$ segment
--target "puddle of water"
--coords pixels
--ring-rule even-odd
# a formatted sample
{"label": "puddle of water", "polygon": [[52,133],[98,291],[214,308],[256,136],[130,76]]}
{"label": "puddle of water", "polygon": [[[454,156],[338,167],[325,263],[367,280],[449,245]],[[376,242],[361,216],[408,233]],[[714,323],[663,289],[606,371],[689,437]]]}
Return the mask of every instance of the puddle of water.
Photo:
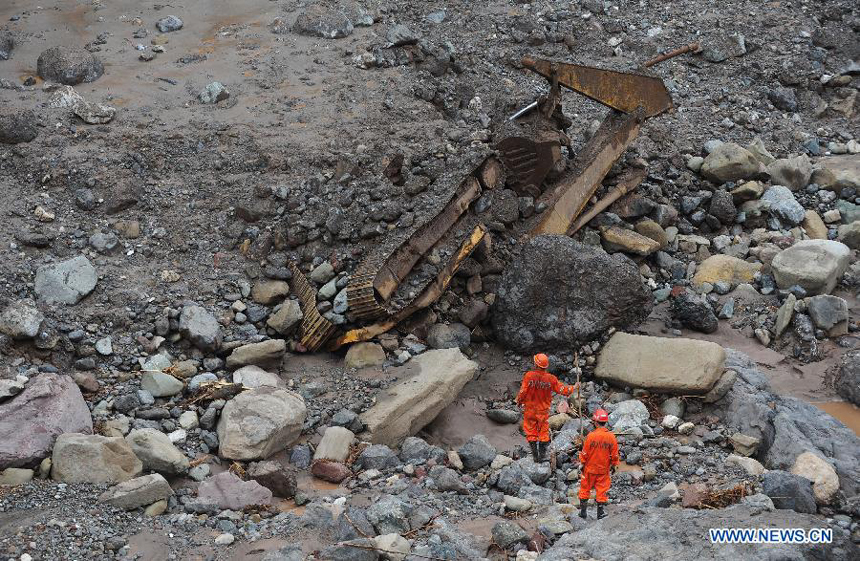
{"label": "puddle of water", "polygon": [[642,470],[641,466],[628,464],[624,461],[620,461],[617,467],[617,472],[641,472]]}
{"label": "puddle of water", "polygon": [[860,437],[860,408],[848,402],[824,402],[822,403],[814,403],[815,406],[829,414],[851,429]]}

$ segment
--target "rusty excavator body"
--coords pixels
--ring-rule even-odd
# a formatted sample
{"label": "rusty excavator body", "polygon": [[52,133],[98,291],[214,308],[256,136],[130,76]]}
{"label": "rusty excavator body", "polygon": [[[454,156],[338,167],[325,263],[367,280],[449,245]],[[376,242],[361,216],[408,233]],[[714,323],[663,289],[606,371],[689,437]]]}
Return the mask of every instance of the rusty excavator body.
{"label": "rusty excavator body", "polygon": [[[672,108],[672,100],[662,80],[645,72],[644,68],[699,47],[695,43],[662,55],[644,64],[642,71],[624,72],[526,57],[521,65],[550,81],[550,92],[510,118],[509,122],[526,115],[531,121],[532,136],[509,135],[496,143],[494,152],[477,162],[470,163],[472,171],[452,180],[451,197],[441,210],[395,243],[383,244],[367,254],[351,276],[346,290],[349,308],[355,328],[343,331],[320,314],[317,308],[316,291],[296,265],[292,265],[293,285],[303,312],[299,338],[305,350],[336,349],[350,343],[369,340],[392,329],[418,311],[433,304],[443,294],[462,263],[489,233],[474,206],[484,192],[507,187],[521,196],[531,196],[546,210],[526,220],[525,235],[553,234],[572,235],[617,199],[636,188],[647,177],[645,169],[635,169],[623,174],[614,190],[583,213],[612,166],[636,138],[644,121]],[[569,162],[564,162],[561,147],[570,143],[563,131],[570,123],[560,111],[561,87],[568,88],[610,108],[598,130]],[[434,264],[435,275],[412,278],[433,253],[447,255],[447,261]],[[546,178],[552,170],[558,173],[549,186]]]}

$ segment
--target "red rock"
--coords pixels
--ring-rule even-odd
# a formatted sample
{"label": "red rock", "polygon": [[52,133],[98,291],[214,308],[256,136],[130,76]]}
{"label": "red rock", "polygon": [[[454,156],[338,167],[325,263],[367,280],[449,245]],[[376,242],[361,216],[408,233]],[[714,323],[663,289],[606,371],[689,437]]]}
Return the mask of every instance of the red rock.
{"label": "red rock", "polygon": [[705,485],[700,483],[691,485],[682,484],[679,489],[682,494],[682,507],[687,508],[700,508],[702,502],[705,498],[708,492],[708,487]]}
{"label": "red rock", "polygon": [[333,483],[339,483],[351,475],[351,472],[347,466],[338,462],[324,460],[320,460],[313,463],[311,470],[312,475],[320,479]]}

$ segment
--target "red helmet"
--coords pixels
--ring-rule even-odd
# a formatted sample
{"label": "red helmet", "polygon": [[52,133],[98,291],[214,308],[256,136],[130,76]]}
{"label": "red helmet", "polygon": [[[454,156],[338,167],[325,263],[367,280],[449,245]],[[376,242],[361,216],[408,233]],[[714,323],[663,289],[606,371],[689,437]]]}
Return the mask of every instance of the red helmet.
{"label": "red helmet", "polygon": [[609,421],[609,416],[607,412],[603,409],[599,409],[594,412],[593,417],[593,421],[600,423],[605,423]]}
{"label": "red helmet", "polygon": [[549,365],[549,360],[546,354],[541,353],[534,355],[534,362],[537,367],[546,369]]}

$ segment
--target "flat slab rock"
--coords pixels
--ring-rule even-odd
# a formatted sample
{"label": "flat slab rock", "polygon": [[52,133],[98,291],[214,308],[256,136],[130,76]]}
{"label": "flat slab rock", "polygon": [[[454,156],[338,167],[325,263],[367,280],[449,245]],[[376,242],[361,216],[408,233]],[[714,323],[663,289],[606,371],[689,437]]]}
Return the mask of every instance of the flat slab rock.
{"label": "flat slab rock", "polygon": [[272,499],[272,492],[255,481],[243,481],[233,473],[227,471],[214,476],[201,483],[198,488],[198,498],[201,503],[214,504],[223,509],[240,510],[247,506],[254,505],[263,505],[270,504]]}
{"label": "flat slab rock", "polygon": [[366,428],[366,433],[362,435],[365,440],[394,447],[407,437],[415,434],[434,419],[440,411],[453,401],[468,381],[472,379],[479,365],[469,359],[457,348],[428,351],[414,358],[400,369],[406,376],[379,396],[375,405],[360,416]]}
{"label": "flat slab rock", "polygon": [[677,393],[707,393],[723,374],[726,354],[723,348],[715,343],[690,339],[641,336],[618,332],[614,334],[605,347],[600,351],[595,377],[620,385]]}

